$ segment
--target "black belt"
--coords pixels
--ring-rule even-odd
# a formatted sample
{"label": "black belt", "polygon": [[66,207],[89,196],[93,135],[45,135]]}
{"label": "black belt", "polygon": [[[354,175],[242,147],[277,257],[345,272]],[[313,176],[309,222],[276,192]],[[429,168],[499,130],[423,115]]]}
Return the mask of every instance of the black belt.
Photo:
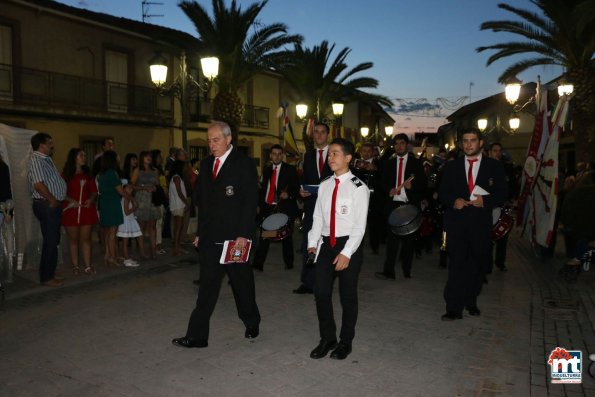
{"label": "black belt", "polygon": [[[348,236],[340,236],[342,237],[337,237],[335,238],[337,242],[345,241],[350,237]],[[322,236],[323,241],[327,243],[330,242],[330,236]]]}

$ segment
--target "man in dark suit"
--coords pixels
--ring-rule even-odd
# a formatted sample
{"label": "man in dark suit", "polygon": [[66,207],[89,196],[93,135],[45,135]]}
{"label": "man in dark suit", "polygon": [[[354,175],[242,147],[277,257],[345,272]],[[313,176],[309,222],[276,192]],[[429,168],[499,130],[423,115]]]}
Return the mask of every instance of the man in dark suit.
{"label": "man in dark suit", "polygon": [[374,145],[368,142],[362,144],[360,151],[360,158],[355,160],[353,166],[353,173],[369,187],[371,193],[370,197],[367,221],[370,246],[374,254],[378,254],[379,246],[381,237],[384,233],[386,220],[384,216],[385,197],[386,195],[382,184],[381,173],[381,164],[379,160],[374,157]]}
{"label": "man in dark suit", "polygon": [[[273,213],[278,212],[289,216],[289,227],[291,228],[294,220],[299,212],[297,206],[296,200],[299,190],[299,183],[295,167],[282,161],[284,152],[282,147],[277,144],[272,146],[270,157],[272,163],[264,169],[259,201],[260,216],[261,221]],[[264,262],[268,252],[270,240],[261,236],[254,260],[253,264],[253,268],[262,271]],[[282,240],[283,257],[286,269],[293,269],[294,253],[291,229],[289,235]]]}
{"label": "man in dark suit", "polygon": [[[396,135],[394,139],[395,155],[388,160],[383,175],[384,190],[388,192],[386,219],[393,210],[406,204],[412,204],[419,207],[427,188],[427,180],[422,163],[412,154],[408,152],[409,137],[402,133]],[[395,279],[395,262],[399,246],[401,244],[401,264],[404,278],[411,278],[411,269],[415,246],[415,232],[405,236],[398,236],[390,230],[387,235],[387,251],[383,271],[375,274],[378,279]]]}
{"label": "man in dark suit", "polygon": [[444,216],[444,228],[446,232],[449,258],[448,279],[444,293],[446,304],[446,311],[441,320],[448,321],[461,319],[464,307],[473,316],[481,315],[477,303],[477,298],[480,292],[491,255],[492,209],[503,204],[507,196],[507,189],[503,165],[498,161],[482,155],[483,139],[478,129],[467,129],[462,132],[462,145],[465,156],[459,158],[446,164],[439,192],[440,199],[446,210]]}
{"label": "man in dark suit", "polygon": [[235,240],[237,250],[241,251],[252,238],[256,227],[255,221],[258,197],[257,184],[257,173],[255,163],[232,145],[231,128],[224,122],[214,122],[209,126],[207,134],[209,148],[212,154],[202,161],[197,182],[199,215],[197,236],[195,240],[195,246],[199,247],[200,277],[200,284],[196,306],[191,314],[186,335],[172,340],[173,345],[189,348],[195,347],[199,348],[208,346],[209,321],[217,301],[224,275],[228,275],[234,296],[239,316],[246,328],[245,338],[256,338],[259,333],[260,314],[255,299],[254,277],[251,266],[247,263],[220,264],[220,257],[222,253],[222,243],[227,240]]}
{"label": "man in dark suit", "polygon": [[[303,172],[301,178],[301,185],[319,185],[321,181],[332,174],[327,162],[328,152],[328,142],[329,128],[327,124],[320,122],[314,126],[313,135],[314,149],[307,151],[304,156]],[[299,294],[313,293],[315,280],[315,272],[313,266],[308,266],[307,236],[312,226],[314,209],[316,204],[317,194],[312,194],[302,189],[299,193],[303,200],[304,208],[303,207],[304,215],[302,229],[304,234],[302,243],[303,263],[301,275],[301,285],[292,291]]]}

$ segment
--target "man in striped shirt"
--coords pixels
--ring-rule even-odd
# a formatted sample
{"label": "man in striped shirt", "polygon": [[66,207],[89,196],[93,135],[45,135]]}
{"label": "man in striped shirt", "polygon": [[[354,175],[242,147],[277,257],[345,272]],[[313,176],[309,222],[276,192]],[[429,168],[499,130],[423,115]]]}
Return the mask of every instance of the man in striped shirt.
{"label": "man in striped shirt", "polygon": [[66,184],[56,168],[51,157],[54,151],[53,138],[48,134],[40,132],[31,137],[32,153],[28,169],[28,178],[31,189],[33,201],[33,211],[40,224],[43,240],[43,244],[39,268],[40,276],[40,284],[55,287],[62,285],[63,278],[55,275],[58,253],[58,246],[60,242],[60,227],[62,212],[62,203],[66,195]]}

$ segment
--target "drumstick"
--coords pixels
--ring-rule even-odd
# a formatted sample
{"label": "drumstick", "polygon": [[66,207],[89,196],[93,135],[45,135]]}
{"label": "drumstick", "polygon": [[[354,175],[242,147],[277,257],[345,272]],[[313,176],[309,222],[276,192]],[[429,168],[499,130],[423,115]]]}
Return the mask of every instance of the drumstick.
{"label": "drumstick", "polygon": [[405,184],[414,180],[415,176],[416,175],[412,175],[407,179],[402,183],[402,184],[397,187],[397,194],[400,194],[401,189],[402,189]]}

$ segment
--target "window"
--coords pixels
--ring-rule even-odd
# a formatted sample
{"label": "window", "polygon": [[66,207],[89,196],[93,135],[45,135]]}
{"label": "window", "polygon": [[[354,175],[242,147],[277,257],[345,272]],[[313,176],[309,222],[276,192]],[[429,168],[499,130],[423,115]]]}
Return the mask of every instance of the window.
{"label": "window", "polygon": [[128,54],[121,52],[109,50],[105,50],[105,78],[107,85],[107,105],[109,111],[126,113],[128,109]]}
{"label": "window", "polygon": [[13,48],[12,44],[13,40],[13,34],[11,26],[0,25],[0,99],[5,99],[12,100],[14,91],[13,88],[12,66],[13,62],[12,54]]}

